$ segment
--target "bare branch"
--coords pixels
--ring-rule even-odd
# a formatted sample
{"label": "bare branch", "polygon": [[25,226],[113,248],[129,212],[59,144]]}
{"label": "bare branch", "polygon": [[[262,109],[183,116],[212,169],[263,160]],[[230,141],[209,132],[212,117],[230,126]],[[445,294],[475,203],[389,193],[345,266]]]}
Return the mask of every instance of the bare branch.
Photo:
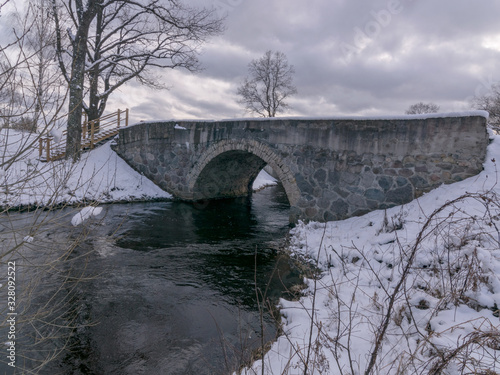
{"label": "bare branch", "polygon": [[472,100],[472,107],[476,109],[488,111],[490,116],[489,117],[489,124],[498,130],[500,126],[500,83],[496,83],[491,86],[489,91],[485,94],[481,95],[476,95]]}
{"label": "bare branch", "polygon": [[[133,79],[144,85],[155,88],[164,87],[153,73],[159,69],[174,68],[183,68],[193,71],[199,70],[198,49],[208,38],[222,32],[222,20],[213,8],[196,8],[184,5],[180,1],[134,0],[107,1],[103,0],[52,0],[52,7],[57,30],[57,48],[59,63],[70,87],[70,104],[68,122],[68,142],[66,155],[73,158],[79,155],[78,145],[82,108],[90,121],[96,119],[103,114],[109,96],[121,86]],[[64,12],[63,21],[57,11]],[[66,41],[62,39],[68,29]],[[70,129],[74,129],[75,135],[71,135]]]}

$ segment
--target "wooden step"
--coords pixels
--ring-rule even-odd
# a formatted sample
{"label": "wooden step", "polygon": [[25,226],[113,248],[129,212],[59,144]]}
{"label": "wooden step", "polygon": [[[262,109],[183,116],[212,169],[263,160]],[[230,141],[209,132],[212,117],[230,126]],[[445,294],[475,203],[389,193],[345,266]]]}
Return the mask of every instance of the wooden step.
{"label": "wooden step", "polygon": [[[124,126],[128,126],[128,109],[125,111],[118,110],[118,112],[104,116],[97,120],[86,122],[82,125],[82,131],[81,149],[84,150],[92,149],[97,145],[117,135],[121,126],[122,120],[126,121]],[[39,147],[40,156],[39,160],[44,161],[51,161],[59,159],[65,156],[65,149],[66,141],[65,136],[66,130],[63,133],[63,138],[57,143],[53,144],[53,137],[44,137],[40,140]],[[99,122],[100,122],[100,125],[97,131],[95,131],[91,141],[91,132],[86,130]],[[125,113],[125,118],[121,117],[121,113]],[[50,154],[47,156],[47,151],[50,147]],[[50,145],[46,143],[50,141]]]}

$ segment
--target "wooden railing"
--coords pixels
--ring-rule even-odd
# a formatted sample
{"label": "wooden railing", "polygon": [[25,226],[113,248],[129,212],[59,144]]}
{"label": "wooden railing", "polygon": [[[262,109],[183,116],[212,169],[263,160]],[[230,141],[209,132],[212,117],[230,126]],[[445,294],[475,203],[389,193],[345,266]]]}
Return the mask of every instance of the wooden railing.
{"label": "wooden railing", "polygon": [[[118,110],[117,112],[103,116],[98,119],[87,121],[86,118],[82,125],[82,133],[81,146],[82,150],[94,148],[96,144],[117,135],[120,127],[128,126],[128,118],[129,110],[127,109],[124,111]],[[42,136],[39,140],[39,156],[41,161],[51,161],[59,159],[65,156],[66,140],[67,133],[65,129],[57,140],[52,136]]]}

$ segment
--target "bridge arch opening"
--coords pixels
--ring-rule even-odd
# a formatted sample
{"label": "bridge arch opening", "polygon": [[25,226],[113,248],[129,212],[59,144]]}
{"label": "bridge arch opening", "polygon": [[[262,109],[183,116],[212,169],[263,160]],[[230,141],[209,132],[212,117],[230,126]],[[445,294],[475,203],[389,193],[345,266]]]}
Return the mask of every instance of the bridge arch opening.
{"label": "bridge arch opening", "polygon": [[225,140],[211,146],[193,169],[190,178],[190,188],[194,201],[229,198],[245,196],[252,194],[252,185],[260,171],[267,165],[273,169],[284,188],[291,207],[298,201],[300,194],[294,178],[290,170],[268,146],[256,142],[244,143]]}
{"label": "bridge arch opening", "polygon": [[193,191],[193,196],[194,200],[229,198],[247,195],[251,192],[252,185],[259,172],[264,168],[267,163],[257,156],[244,151],[232,150],[221,154],[213,158],[203,169],[197,178]]}

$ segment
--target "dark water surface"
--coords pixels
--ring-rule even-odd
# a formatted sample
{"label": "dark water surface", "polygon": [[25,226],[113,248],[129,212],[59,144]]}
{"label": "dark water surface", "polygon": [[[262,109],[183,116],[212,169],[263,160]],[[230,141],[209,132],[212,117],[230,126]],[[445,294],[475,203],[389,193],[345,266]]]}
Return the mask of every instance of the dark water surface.
{"label": "dark water surface", "polygon": [[[285,288],[301,282],[290,260],[281,251],[288,228],[289,205],[282,187],[272,187],[255,194],[250,198],[211,202],[207,207],[195,206],[179,202],[143,203],[104,206],[104,219],[95,226],[91,235],[79,251],[94,250],[80,261],[95,278],[80,285],[78,293],[85,317],[79,320],[97,324],[78,329],[72,339],[73,352],[64,356],[50,366],[51,373],[86,374],[218,374],[229,373],[260,344],[260,318],[255,291],[255,278],[260,289],[264,290],[270,281],[268,292],[276,304],[278,297],[286,297]],[[266,341],[276,336],[276,324],[267,311],[264,317]]]}

